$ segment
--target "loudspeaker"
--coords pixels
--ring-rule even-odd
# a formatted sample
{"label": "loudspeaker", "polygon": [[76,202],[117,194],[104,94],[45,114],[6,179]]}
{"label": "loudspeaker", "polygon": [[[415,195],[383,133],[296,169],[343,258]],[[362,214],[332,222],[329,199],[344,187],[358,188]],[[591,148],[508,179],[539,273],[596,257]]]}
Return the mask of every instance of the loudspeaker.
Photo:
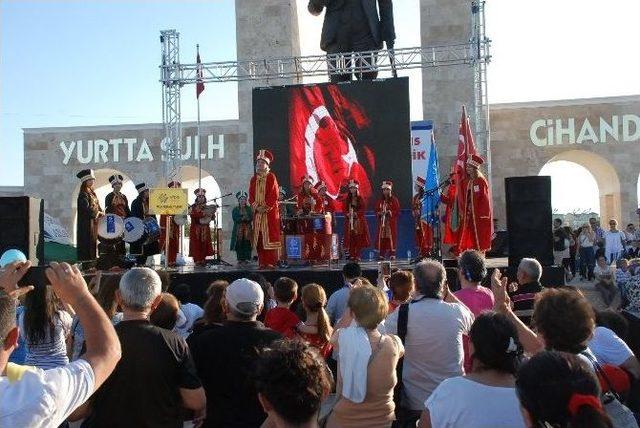
{"label": "loudspeaker", "polygon": [[551,204],[551,178],[547,176],[531,176],[527,177],[513,177],[505,178],[506,207],[509,253],[509,267],[516,267],[523,257],[535,257],[544,267],[553,265],[552,211]]}
{"label": "loudspeaker", "polygon": [[0,197],[0,255],[6,250],[13,248],[21,250],[32,263],[34,265],[44,265],[44,201],[41,199],[24,196],[22,197]]}

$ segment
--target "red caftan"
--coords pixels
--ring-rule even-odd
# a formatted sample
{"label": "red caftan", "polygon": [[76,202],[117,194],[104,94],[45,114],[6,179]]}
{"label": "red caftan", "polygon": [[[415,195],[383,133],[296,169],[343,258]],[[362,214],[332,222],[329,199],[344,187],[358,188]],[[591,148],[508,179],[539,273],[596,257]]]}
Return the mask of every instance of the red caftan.
{"label": "red caftan", "polygon": [[205,224],[201,224],[199,220],[205,217],[205,212],[201,209],[195,206],[191,210],[190,216],[191,220],[189,235],[189,254],[193,259],[195,263],[204,263],[206,257],[214,255],[212,243],[210,227],[209,223]]}
{"label": "red caftan", "polygon": [[480,176],[474,179],[467,176],[462,183],[462,188],[465,192],[464,204],[462,209],[460,237],[458,248],[460,252],[470,249],[475,249],[481,251],[488,251],[491,247],[491,238],[493,231],[492,211],[490,202],[491,198],[487,181],[484,177]]}
{"label": "red caftan", "polygon": [[395,256],[397,247],[397,224],[400,213],[400,205],[397,197],[391,195],[388,199],[384,197],[378,200],[375,211],[377,215],[378,220],[377,233],[378,231],[377,244],[380,257]]}
{"label": "red caftan", "polygon": [[[314,230],[314,220],[310,218],[302,218],[298,219],[298,232],[305,235],[304,244],[304,258],[311,261],[317,261],[323,258],[321,245],[322,237],[322,232]],[[319,215],[322,207],[322,201],[316,189],[311,189],[307,194],[303,189],[298,193],[297,200],[297,208],[302,211],[302,216]]]}
{"label": "red caftan", "polygon": [[431,252],[433,244],[433,230],[431,226],[425,222],[421,220],[422,210],[422,203],[423,195],[417,194],[413,196],[412,206],[413,208],[413,214],[415,226],[415,234],[416,244],[418,251],[418,257],[427,257]]}
{"label": "red caftan", "polygon": [[[159,239],[160,246],[163,252],[165,250],[165,256],[167,259],[167,263],[173,265],[176,261],[176,257],[179,250],[180,227],[173,220],[173,216],[161,215],[160,220],[160,225],[161,233]],[[166,235],[167,218],[169,218],[169,238],[168,249],[165,247]]]}
{"label": "red caftan", "polygon": [[[277,263],[281,246],[280,238],[281,232],[280,218],[278,204],[279,186],[275,175],[271,171],[264,174],[256,174],[251,178],[249,188],[249,197],[248,201],[253,210],[253,246],[257,249],[259,267],[273,266]],[[262,207],[266,208],[266,212],[262,213],[258,212],[258,207]]]}
{"label": "red caftan", "polygon": [[[365,202],[361,196],[357,196],[352,203],[352,198],[348,197],[343,200],[343,212],[345,216],[344,248],[349,252],[350,258],[359,260],[361,251],[370,245],[370,241],[368,227],[365,216]],[[350,220],[350,212],[354,216]]]}

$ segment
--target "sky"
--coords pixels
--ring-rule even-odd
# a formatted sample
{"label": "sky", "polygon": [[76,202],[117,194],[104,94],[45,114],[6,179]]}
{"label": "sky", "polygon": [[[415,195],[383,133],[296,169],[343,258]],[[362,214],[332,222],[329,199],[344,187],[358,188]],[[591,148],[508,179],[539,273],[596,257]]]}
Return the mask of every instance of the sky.
{"label": "sky", "polygon": [[[0,185],[23,185],[22,127],[36,127],[161,122],[161,97],[158,66],[160,54],[159,30],[176,28],[180,33],[181,62],[195,61],[195,44],[199,43],[203,61],[223,61],[236,59],[234,0],[184,1],[53,1],[0,0],[0,181]],[[634,54],[640,34],[637,18],[640,14],[640,2],[636,0],[614,0],[604,3],[597,0],[539,0],[535,2],[516,0],[488,0],[486,4],[487,35],[492,39],[488,95],[491,103],[510,102],[640,94],[640,56]],[[201,118],[205,120],[237,118],[237,96],[235,83],[208,85],[201,101]],[[419,0],[395,0],[396,47],[419,46]],[[306,12],[306,0],[297,0],[302,55],[319,54],[319,37],[322,19]],[[554,186],[562,181],[588,183],[589,173],[574,164],[550,166],[544,168],[552,173]],[[554,192],[552,204],[586,209],[593,201],[579,196],[597,189],[586,184],[582,192]],[[411,118],[422,119],[420,73],[415,71],[398,73],[410,77]],[[182,121],[196,120],[196,106],[184,96],[183,90]]]}

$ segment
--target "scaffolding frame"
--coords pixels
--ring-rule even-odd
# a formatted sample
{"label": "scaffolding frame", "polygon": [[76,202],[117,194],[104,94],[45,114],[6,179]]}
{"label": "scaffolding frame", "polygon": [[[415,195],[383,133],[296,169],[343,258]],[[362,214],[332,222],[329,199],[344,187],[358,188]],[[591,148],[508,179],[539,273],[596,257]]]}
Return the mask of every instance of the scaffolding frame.
{"label": "scaffolding frame", "polygon": [[181,162],[181,137],[180,92],[181,86],[199,83],[214,83],[252,81],[263,81],[270,85],[279,80],[295,78],[301,82],[303,77],[326,76],[350,71],[356,74],[374,71],[382,72],[466,65],[473,68],[473,104],[471,112],[480,153],[484,154],[490,172],[489,108],[487,94],[487,64],[491,61],[490,42],[485,33],[484,0],[473,0],[471,6],[471,32],[468,42],[372,51],[314,55],[293,57],[267,58],[248,60],[181,64],[179,54],[179,33],[175,30],[161,30],[162,55],[160,69],[160,80],[162,84],[163,122],[165,133],[163,143],[164,161],[164,174],[167,180],[179,179]]}

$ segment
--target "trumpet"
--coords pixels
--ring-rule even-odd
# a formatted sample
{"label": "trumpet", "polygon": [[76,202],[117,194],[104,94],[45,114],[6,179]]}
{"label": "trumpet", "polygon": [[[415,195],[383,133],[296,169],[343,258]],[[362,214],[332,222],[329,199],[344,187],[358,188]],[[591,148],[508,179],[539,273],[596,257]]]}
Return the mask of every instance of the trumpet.
{"label": "trumpet", "polygon": [[349,220],[350,230],[353,231],[354,227],[354,212],[352,204],[349,209]]}

